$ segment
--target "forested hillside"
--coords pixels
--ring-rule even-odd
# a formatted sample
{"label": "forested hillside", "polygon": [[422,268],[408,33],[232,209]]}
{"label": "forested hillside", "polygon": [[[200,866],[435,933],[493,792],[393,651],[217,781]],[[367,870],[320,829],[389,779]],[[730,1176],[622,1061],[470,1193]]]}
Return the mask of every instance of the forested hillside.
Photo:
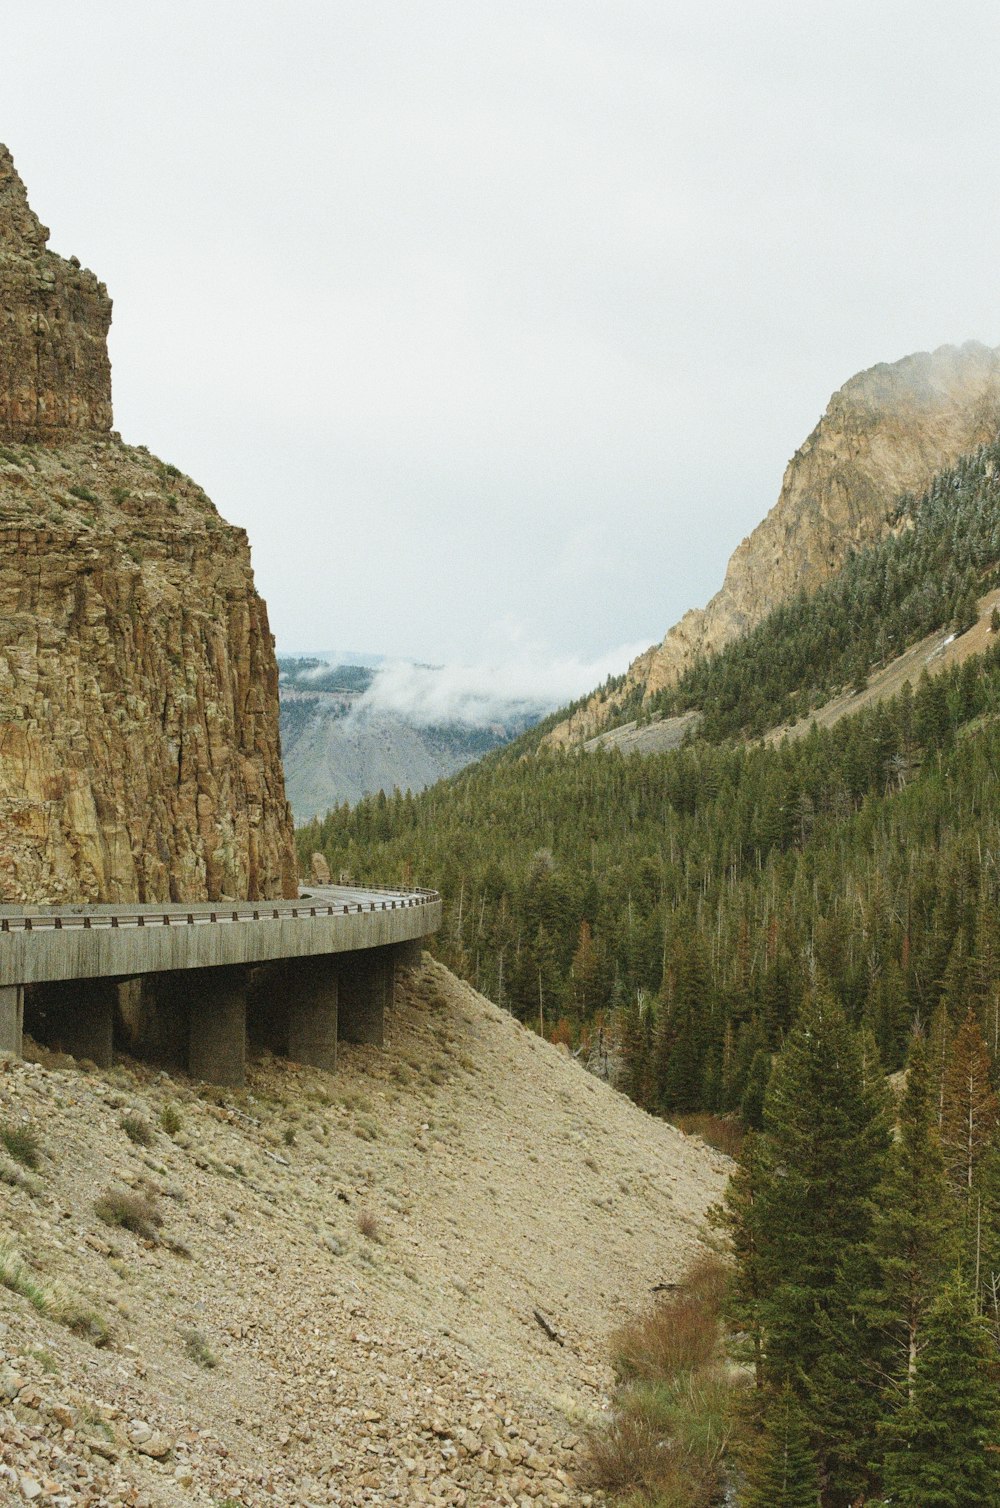
{"label": "forested hillside", "polygon": [[[898,695],[779,744],[747,739],[807,711],[927,634],[967,627],[1000,562],[1000,447],[979,452],[936,480],[926,497],[901,503],[894,536],[858,555],[818,594],[784,605],[757,631],[692,669],[659,707],[704,712],[698,737],[665,754],[537,750],[530,737],[428,792],[341,808],[298,834],[303,856],[321,847],[335,872],[440,885],[449,904],[437,948],[450,965],[544,1035],[607,1057],[626,1092],[655,1113],[726,1112],[749,1133],[720,1218],[736,1260],[725,1308],[735,1349],[756,1383],[726,1415],[736,1424],[724,1459],[717,1400],[670,1377],[628,1379],[598,1459],[610,1464],[603,1484],[637,1504],[709,1508],[729,1472],[744,1508],[834,1508],[890,1501],[905,1508],[975,1508],[1000,1496],[1000,1399],[995,1378],[1000,1329],[1000,790],[1000,622],[981,653],[905,685]],[[686,1456],[675,1441],[712,1436],[713,1449]],[[885,1075],[907,1068],[896,1102]]]}
{"label": "forested hillside", "polygon": [[942,997],[957,1007],[971,997],[997,1015],[1000,978],[1000,919],[995,855],[1000,851],[1000,651],[994,650],[883,705],[779,748],[698,743],[675,753],[651,757],[553,755],[530,761],[496,757],[419,797],[376,798],[332,813],[299,833],[304,852],[322,848],[336,872],[439,884],[449,899],[448,918],[439,946],[445,960],[514,1013],[573,1043],[616,1018],[627,1059],[627,1085],[641,1103],[666,1110],[733,1107],[759,1092],[769,1059],[796,1015],[814,966],[823,970],[853,1018],[870,1024],[890,1068],[899,1067],[913,1017],[928,1019]]}
{"label": "forested hillside", "polygon": [[731,736],[758,736],[769,728],[806,716],[842,686],[863,685],[871,668],[883,665],[930,631],[950,626],[960,633],[975,620],[976,597],[996,582],[1000,551],[1000,444],[981,449],[939,475],[922,498],[901,498],[893,522],[893,533],[875,545],[852,556],[839,574],[812,595],[802,594],[776,609],[760,626],[714,655],[699,660],[672,686],[643,702],[639,691],[622,708],[622,722],[637,715],[702,710],[701,736],[716,740]]}
{"label": "forested hillside", "polygon": [[[570,1043],[613,1042],[624,1059],[624,1084],[643,1105],[665,1111],[744,1108],[754,1122],[771,1058],[795,1018],[815,969],[821,969],[854,1021],[870,1026],[889,1069],[900,1067],[913,1020],[929,1018],[942,998],[956,1011],[970,998],[999,1018],[1000,952],[997,893],[1000,654],[996,650],[916,685],[894,700],[777,748],[720,740],[725,729],[754,727],[764,686],[775,699],[775,720],[873,655],[889,657],[911,640],[966,613],[1000,559],[1000,449],[992,447],[940,476],[924,499],[901,505],[897,535],[858,556],[816,597],[779,609],[762,629],[696,669],[711,734],[676,752],[639,758],[603,753],[525,757],[523,742],[417,797],[377,798],[337,810],[299,832],[303,856],[319,847],[336,873],[439,885],[449,904],[439,949],[446,962],[519,1017]],[[686,680],[676,691],[688,705],[694,692]]]}

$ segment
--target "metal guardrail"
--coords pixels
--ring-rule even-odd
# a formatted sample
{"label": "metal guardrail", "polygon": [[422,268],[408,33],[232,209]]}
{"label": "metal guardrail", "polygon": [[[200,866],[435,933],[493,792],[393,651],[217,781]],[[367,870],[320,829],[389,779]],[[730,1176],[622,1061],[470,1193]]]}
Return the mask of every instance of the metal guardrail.
{"label": "metal guardrail", "polygon": [[90,929],[130,927],[181,926],[326,917],[410,908],[437,903],[440,899],[439,892],[426,890],[400,891],[388,892],[390,899],[339,905],[327,904],[250,905],[204,910],[151,912],[57,913],[24,914],[0,917],[0,932],[47,930]]}

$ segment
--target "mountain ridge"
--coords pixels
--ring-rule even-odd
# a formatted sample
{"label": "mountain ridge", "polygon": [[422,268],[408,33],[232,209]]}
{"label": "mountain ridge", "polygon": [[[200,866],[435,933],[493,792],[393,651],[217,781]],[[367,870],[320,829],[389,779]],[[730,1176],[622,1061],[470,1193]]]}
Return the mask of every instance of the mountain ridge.
{"label": "mountain ridge", "polygon": [[879,539],[892,527],[893,504],[902,494],[920,492],[939,471],[1000,433],[1000,349],[970,341],[961,346],[946,345],[858,372],[833,394],[823,415],[787,465],[777,503],[731,555],[722,587],[704,608],[691,608],[659,643],[634,660],[622,681],[609,694],[595,693],[542,740],[548,746],[565,746],[591,739],[612,723],[621,704],[639,693],[644,700],[671,686],[700,655],[710,655],[763,620],[774,607],[798,590],[814,589],[833,576],[851,552]]}

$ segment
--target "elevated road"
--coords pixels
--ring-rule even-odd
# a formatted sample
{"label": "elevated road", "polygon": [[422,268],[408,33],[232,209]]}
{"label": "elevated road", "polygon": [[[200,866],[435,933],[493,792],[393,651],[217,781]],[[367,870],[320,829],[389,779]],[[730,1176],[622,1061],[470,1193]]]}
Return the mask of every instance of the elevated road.
{"label": "elevated road", "polygon": [[337,1040],[382,1041],[385,1004],[391,1000],[395,966],[419,954],[419,942],[441,926],[441,897],[434,891],[329,887],[313,887],[296,901],[138,905],[96,904],[0,907],[0,1051],[20,1053],[22,1032],[104,1065],[110,1061],[116,1044],[221,1083],[243,1081],[247,1031],[247,1008],[270,1044],[302,1061],[333,1068]]}

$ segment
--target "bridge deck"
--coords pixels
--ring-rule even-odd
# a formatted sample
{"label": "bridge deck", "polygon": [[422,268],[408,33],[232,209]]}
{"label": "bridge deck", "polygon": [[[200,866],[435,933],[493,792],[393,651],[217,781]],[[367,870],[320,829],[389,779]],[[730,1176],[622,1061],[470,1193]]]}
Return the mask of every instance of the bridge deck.
{"label": "bridge deck", "polygon": [[437,892],[313,887],[296,901],[138,905],[93,904],[65,906],[0,907],[0,987],[73,979],[133,977],[148,973],[264,962],[271,960],[364,950],[422,938],[439,928],[442,908]]}

